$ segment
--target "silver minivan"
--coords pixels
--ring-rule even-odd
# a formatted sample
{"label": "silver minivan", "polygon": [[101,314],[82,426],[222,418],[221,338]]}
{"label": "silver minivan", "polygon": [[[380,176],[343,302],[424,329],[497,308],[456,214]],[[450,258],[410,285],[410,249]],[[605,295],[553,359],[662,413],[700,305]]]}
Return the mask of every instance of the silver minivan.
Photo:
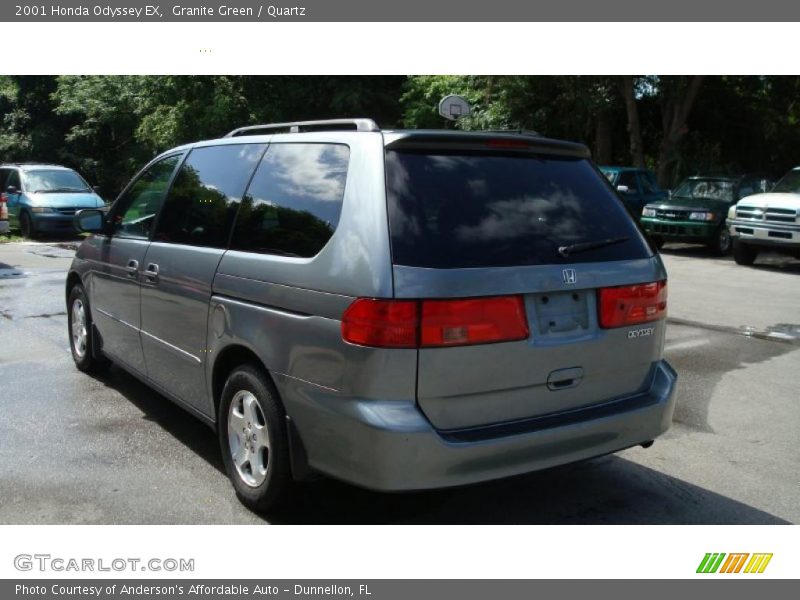
{"label": "silver minivan", "polygon": [[583,145],[512,132],[382,131],[369,118],[256,126],[235,130],[224,138],[178,147],[155,158],[135,177],[107,212],[86,209],[75,216],[78,227],[92,233],[79,248],[65,284],[71,349],[77,368],[88,372],[115,363],[217,430],[225,467],[242,502],[264,511],[286,495],[292,482],[323,474],[374,490],[399,491],[462,485],[525,473],[650,443],[671,425],[677,375],[663,358],[667,291],[665,268]]}

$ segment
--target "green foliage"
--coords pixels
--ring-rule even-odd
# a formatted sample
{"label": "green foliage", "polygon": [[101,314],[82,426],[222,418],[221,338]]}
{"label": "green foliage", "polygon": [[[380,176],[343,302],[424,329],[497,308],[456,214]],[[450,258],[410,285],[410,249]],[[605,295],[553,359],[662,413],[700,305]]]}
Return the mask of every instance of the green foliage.
{"label": "green foliage", "polygon": [[[159,152],[179,144],[219,136],[236,127],[262,122],[343,117],[373,117],[384,127],[406,127],[480,129],[531,129],[548,136],[583,142],[615,164],[631,163],[627,115],[621,92],[621,77],[605,76],[422,75],[418,76],[152,76],[0,76],[0,161],[53,161],[76,168],[92,182],[102,185],[109,200],[144,163]],[[710,76],[705,79],[678,141],[659,154],[665,136],[664,115],[681,101],[689,77],[641,75],[633,80],[646,164],[654,168],[666,162],[671,183],[696,172],[764,172],[777,177],[795,164],[800,148],[800,77]],[[453,124],[438,116],[438,100],[453,92],[468,98],[474,114]]]}
{"label": "green foliage", "polygon": [[473,109],[472,116],[457,121],[458,128],[470,130],[489,129],[532,129],[553,137],[563,137],[585,141],[593,128],[592,115],[602,110],[622,108],[611,77],[544,76],[540,77],[506,76],[413,76],[408,79],[401,101],[404,107],[404,126],[409,127],[442,127],[444,119],[438,115],[438,101],[447,94],[460,94],[469,101]]}

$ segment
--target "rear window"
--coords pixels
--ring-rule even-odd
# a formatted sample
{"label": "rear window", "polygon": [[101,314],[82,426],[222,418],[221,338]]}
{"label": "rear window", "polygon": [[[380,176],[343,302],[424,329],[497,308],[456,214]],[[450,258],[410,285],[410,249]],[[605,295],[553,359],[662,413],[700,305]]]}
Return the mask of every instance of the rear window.
{"label": "rear window", "polygon": [[[475,154],[405,151],[388,151],[386,157],[389,222],[394,264],[434,268],[494,267],[622,260],[650,257],[650,252],[628,212],[603,178],[587,159],[521,155]],[[616,243],[561,256],[558,247],[615,239]]]}

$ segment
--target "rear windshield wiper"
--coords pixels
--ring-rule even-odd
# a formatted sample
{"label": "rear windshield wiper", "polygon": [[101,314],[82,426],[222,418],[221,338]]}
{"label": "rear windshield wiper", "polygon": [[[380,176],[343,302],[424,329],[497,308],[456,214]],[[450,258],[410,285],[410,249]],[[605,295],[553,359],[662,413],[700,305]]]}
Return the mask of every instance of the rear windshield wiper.
{"label": "rear windshield wiper", "polygon": [[629,237],[616,237],[614,238],[609,238],[587,242],[573,244],[559,247],[557,252],[563,257],[567,257],[574,254],[599,248],[624,242],[629,240]]}

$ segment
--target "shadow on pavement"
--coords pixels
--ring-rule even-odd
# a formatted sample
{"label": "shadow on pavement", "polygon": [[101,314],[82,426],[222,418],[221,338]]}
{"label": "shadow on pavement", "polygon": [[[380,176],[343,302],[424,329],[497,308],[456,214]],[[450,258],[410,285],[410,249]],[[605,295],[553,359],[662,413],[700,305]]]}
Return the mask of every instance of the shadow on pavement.
{"label": "shadow on pavement", "polygon": [[[619,456],[614,455],[505,480],[467,487],[436,491],[398,494],[375,493],[328,479],[300,485],[285,506],[268,517],[269,522],[280,524],[687,524],[782,524],[786,521],[737,501],[637,464]],[[115,367],[99,379],[125,397],[144,413],[146,418],[156,423],[225,476],[215,434],[211,429],[119,368]]]}
{"label": "shadow on pavement", "polygon": [[616,456],[610,456],[510,479],[468,487],[434,492],[396,495],[376,494],[331,481],[322,481],[300,494],[286,510],[269,518],[274,523],[354,523],[369,524],[392,523],[447,524],[786,524],[784,520],[744,504]]}
{"label": "shadow on pavement", "polygon": [[144,413],[144,418],[156,423],[225,476],[224,468],[219,451],[216,435],[211,428],[168,399],[153,390],[119,367],[113,365],[107,373],[95,375],[95,378],[122,395]]}

